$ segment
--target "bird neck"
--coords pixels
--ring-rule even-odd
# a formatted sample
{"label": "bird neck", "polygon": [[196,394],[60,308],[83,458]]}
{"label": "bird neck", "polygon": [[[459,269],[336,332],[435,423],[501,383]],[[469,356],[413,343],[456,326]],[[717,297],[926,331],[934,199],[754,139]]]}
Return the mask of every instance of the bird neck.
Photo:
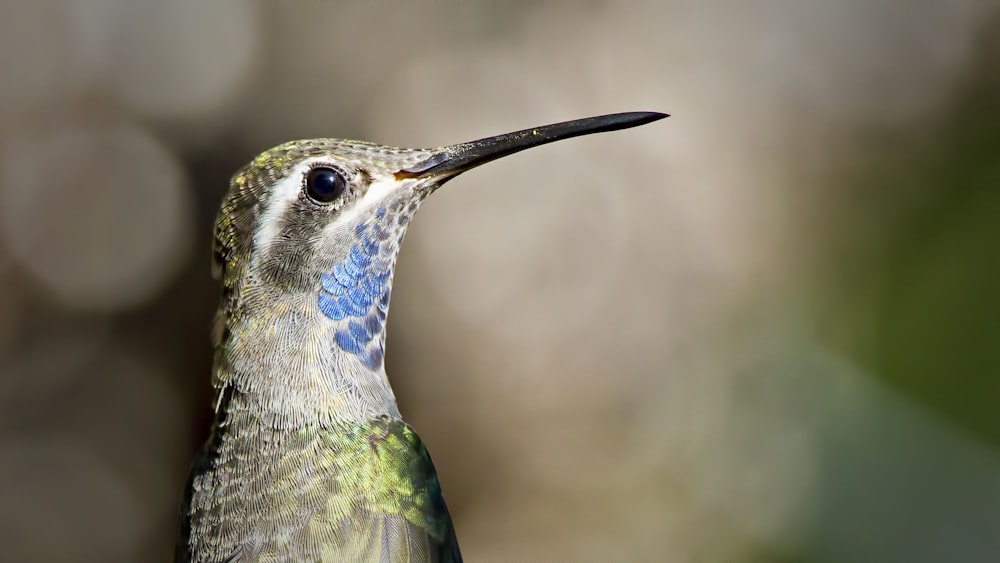
{"label": "bird neck", "polygon": [[330,425],[338,423],[366,422],[381,417],[400,418],[397,404],[381,361],[372,366],[364,356],[344,352],[337,344],[337,333],[344,329],[317,310],[315,293],[287,294],[262,290],[245,294],[239,310],[252,311],[252,315],[231,314],[217,349],[213,383],[220,397],[230,388],[244,396],[250,408],[268,425],[275,428],[299,428],[310,425]]}

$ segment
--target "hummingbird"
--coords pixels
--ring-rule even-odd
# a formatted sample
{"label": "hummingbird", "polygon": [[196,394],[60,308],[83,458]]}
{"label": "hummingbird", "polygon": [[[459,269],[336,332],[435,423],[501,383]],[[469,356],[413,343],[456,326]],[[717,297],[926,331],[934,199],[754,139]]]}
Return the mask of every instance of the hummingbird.
{"label": "hummingbird", "polygon": [[533,147],[567,138],[634,127],[668,117],[656,112],[631,112],[592,117],[533,128],[435,149],[396,148],[367,142],[324,138],[286,142],[259,155],[233,175],[214,227],[213,274],[222,283],[222,300],[213,324],[215,417],[210,436],[194,461],[185,488],[175,560],[205,562],[264,561],[462,561],[458,541],[431,458],[416,432],[402,419],[384,367],[386,322],[395,263],[407,227],[423,201],[449,180],[481,164]]}

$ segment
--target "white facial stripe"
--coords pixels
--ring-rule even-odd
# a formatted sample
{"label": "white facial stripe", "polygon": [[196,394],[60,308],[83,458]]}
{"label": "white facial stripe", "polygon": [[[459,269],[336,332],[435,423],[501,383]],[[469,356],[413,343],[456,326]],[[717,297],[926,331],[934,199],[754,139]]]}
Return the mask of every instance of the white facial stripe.
{"label": "white facial stripe", "polygon": [[391,176],[381,178],[373,182],[369,187],[362,201],[362,205],[366,207],[370,205],[374,205],[383,200],[393,192],[401,187],[400,181]]}
{"label": "white facial stripe", "polygon": [[[254,247],[259,249],[255,257],[266,256],[274,240],[279,236],[282,220],[301,191],[303,174],[316,163],[327,162],[323,157],[317,157],[302,161],[282,180],[274,188],[266,208],[260,216],[254,236]],[[402,188],[401,183],[392,176],[386,176],[377,179],[370,184],[364,196],[344,210],[340,219],[329,224],[326,229],[338,230],[352,227],[358,218],[380,204],[394,192]]]}
{"label": "white facial stripe", "polygon": [[393,192],[402,189],[401,183],[391,176],[376,179],[371,183],[362,199],[356,202],[343,212],[341,220],[329,226],[329,228],[336,229],[352,228],[361,216],[370,213],[372,208],[376,207],[389,197]]}
{"label": "white facial stripe", "polygon": [[255,253],[255,262],[261,257],[267,255],[273,242],[280,234],[280,228],[283,218],[297,198],[302,185],[302,176],[305,172],[316,159],[304,162],[295,167],[290,173],[273,188],[268,204],[260,216],[254,235],[254,247],[259,250]]}

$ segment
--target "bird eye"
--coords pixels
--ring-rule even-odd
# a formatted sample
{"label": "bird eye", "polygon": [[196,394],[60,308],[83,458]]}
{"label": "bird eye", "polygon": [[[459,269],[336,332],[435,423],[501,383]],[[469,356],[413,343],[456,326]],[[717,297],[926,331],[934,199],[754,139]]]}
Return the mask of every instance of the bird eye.
{"label": "bird eye", "polygon": [[341,172],[333,168],[324,166],[320,166],[312,169],[307,173],[305,180],[305,186],[308,196],[315,201],[322,203],[329,203],[340,197],[347,190],[347,181]]}

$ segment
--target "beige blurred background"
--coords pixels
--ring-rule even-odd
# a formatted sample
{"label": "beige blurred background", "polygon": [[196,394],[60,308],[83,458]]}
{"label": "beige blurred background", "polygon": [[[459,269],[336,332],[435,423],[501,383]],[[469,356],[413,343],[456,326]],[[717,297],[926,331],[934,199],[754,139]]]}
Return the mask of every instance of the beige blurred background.
{"label": "beige blurred background", "polygon": [[396,277],[386,362],[404,413],[434,454],[466,558],[471,561],[981,562],[1000,560],[1000,296],[1000,4],[995,0],[804,0],[468,2],[39,0],[4,3],[0,11],[0,543],[5,561],[163,561],[171,558],[177,504],[188,462],[206,436],[211,417],[209,324],[219,294],[208,272],[211,223],[230,174],[260,151],[289,139],[322,136],[359,138],[401,146],[436,146],[587,115],[632,110],[667,111],[674,117],[643,128],[557,143],[494,163],[451,183],[425,206],[410,229]]}

